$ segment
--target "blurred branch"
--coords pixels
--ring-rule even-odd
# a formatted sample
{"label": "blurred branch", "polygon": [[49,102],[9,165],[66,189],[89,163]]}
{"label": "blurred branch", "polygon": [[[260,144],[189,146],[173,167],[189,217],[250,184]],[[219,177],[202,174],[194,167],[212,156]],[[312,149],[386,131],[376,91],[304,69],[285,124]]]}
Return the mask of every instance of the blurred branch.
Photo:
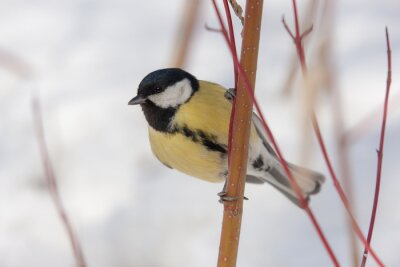
{"label": "blurred branch", "polygon": [[[324,159],[326,163],[330,174],[333,180],[334,185],[341,199],[341,200],[347,211],[351,220],[353,227],[360,240],[365,244],[366,248],[371,254],[378,264],[378,265],[383,266],[383,264],[369,245],[362,233],[353,215],[347,198],[337,178],[330,160],[320,129],[315,111],[313,109],[311,116],[313,127],[323,154]],[[292,0],[294,14],[295,24],[295,35],[290,31],[289,27],[285,26],[285,28],[289,33],[293,40],[295,44],[301,68],[304,78],[308,77],[307,76],[307,67],[305,59],[304,50],[302,43],[302,39],[306,34],[300,34],[300,32],[297,11],[296,0]]]}
{"label": "blurred branch", "polygon": [[[352,213],[355,218],[357,214],[355,213],[356,209],[355,204],[353,200],[355,196],[354,195],[352,175],[350,162],[349,149],[350,144],[347,139],[340,139],[344,132],[344,117],[341,97],[339,91],[335,88],[331,91],[333,95],[332,100],[333,101],[332,110],[334,125],[335,136],[338,153],[337,158],[339,166],[340,174],[344,186],[345,194],[347,197],[349,206]],[[356,235],[353,229],[352,222],[346,218],[347,229],[349,241],[349,245],[351,249],[351,257],[352,265],[355,267],[359,265],[359,248]]]}
{"label": "blurred branch", "polygon": [[[345,123],[346,115],[344,112],[344,104],[341,97],[341,93],[337,85],[336,80],[331,77],[337,72],[332,69],[332,64],[326,64],[326,66],[329,78],[327,85],[327,89],[331,95],[332,101],[330,106],[333,122],[333,130],[335,137],[335,141],[338,153],[337,153],[336,158],[338,163],[339,173],[343,183],[344,191],[348,201],[350,209],[354,218],[357,218],[356,207],[354,200],[355,198],[355,193],[353,189],[352,166],[350,162],[350,145],[348,141],[341,138],[345,130]],[[353,224],[347,215],[347,211],[344,211],[347,235],[349,246],[351,251],[350,266],[356,267],[359,266],[359,245],[355,231],[353,229]],[[331,50],[330,45],[335,42],[331,40],[327,40],[328,49]],[[327,31],[332,32],[330,27]],[[326,1],[332,3],[335,1]]]}
{"label": "blurred branch", "polygon": [[35,94],[32,99],[33,122],[35,129],[37,141],[39,145],[43,166],[45,172],[45,176],[48,187],[49,192],[58,213],[70,240],[75,258],[77,267],[84,267],[86,266],[82,250],[79,241],[68,216],[62,203],[59,192],[55,175],[46,144],[43,123],[39,100]]}
{"label": "blurred branch", "polygon": [[[64,208],[60,197],[54,172],[50,159],[45,138],[39,100],[37,99],[36,95],[33,95],[32,100],[33,123],[35,128],[36,136],[39,146],[46,180],[50,195],[67,233],[72,246],[77,266],[82,267],[86,266],[82,250],[80,246],[79,242]],[[17,75],[21,80],[28,80],[34,77],[31,67],[28,64],[18,57],[7,51],[0,49],[0,65],[2,65],[8,70]]]}
{"label": "blurred branch", "polygon": [[[332,0],[325,0],[322,9],[322,19],[321,31],[326,35],[324,45],[326,53],[325,51],[319,59],[325,61],[324,65],[327,73],[327,80],[326,84],[328,91],[332,96],[331,111],[334,126],[333,129],[338,153],[336,157],[339,169],[339,174],[342,179],[344,190],[347,197],[352,215],[357,218],[355,199],[355,193],[353,189],[353,183],[352,166],[350,162],[350,145],[348,141],[341,138],[345,130],[345,124],[346,114],[344,114],[344,104],[342,100],[341,93],[337,85],[337,78],[333,76],[337,73],[333,66],[332,60],[334,57],[332,54],[332,46],[336,43],[333,39],[335,35],[333,34],[335,21],[333,17],[336,12],[336,8],[337,2]],[[359,266],[359,244],[351,221],[347,215],[347,211],[344,211],[347,235],[351,254],[350,263],[353,267]]]}
{"label": "blurred branch", "polygon": [[193,34],[195,29],[196,23],[199,17],[200,10],[200,6],[202,2],[201,0],[187,0],[184,9],[182,13],[182,20],[179,25],[178,35],[176,43],[173,48],[174,50],[173,56],[171,60],[171,66],[181,68],[185,65],[191,39],[193,38]]}
{"label": "blurred branch", "polygon": [[[346,130],[341,137],[343,140],[347,140],[348,144],[353,144],[367,134],[370,130],[374,128],[379,121],[379,117],[381,116],[381,106],[378,106],[371,111],[361,119],[353,126]],[[389,100],[391,104],[388,108],[389,112],[400,105],[400,92],[396,92]]]}
{"label": "blurred branch", "polygon": [[15,74],[20,78],[24,80],[26,80],[30,78],[32,78],[33,74],[31,67],[25,62],[17,56],[8,51],[5,50],[0,48],[0,66],[4,66],[4,68]]}
{"label": "blurred branch", "polygon": [[380,140],[379,148],[377,151],[378,158],[377,167],[377,173],[373,206],[370,222],[367,239],[367,244],[365,248],[362,260],[361,266],[364,267],[366,263],[367,259],[368,253],[367,245],[370,245],[372,237],[375,221],[379,197],[382,168],[384,143],[385,137],[386,123],[388,106],[389,96],[392,78],[391,50],[388,28],[386,26],[386,33],[387,55],[387,60],[388,64],[386,90],[384,106],[382,122]]}

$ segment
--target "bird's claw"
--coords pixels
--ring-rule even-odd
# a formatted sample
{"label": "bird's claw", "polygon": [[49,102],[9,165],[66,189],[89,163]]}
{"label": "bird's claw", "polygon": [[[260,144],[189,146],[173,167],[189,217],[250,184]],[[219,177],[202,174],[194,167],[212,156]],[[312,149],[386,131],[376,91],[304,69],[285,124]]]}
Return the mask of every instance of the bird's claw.
{"label": "bird's claw", "polygon": [[235,98],[236,94],[236,89],[234,88],[229,88],[229,89],[225,91],[224,96],[226,99],[232,103],[234,98]]}
{"label": "bird's claw", "polygon": [[[227,196],[227,192],[225,191],[223,191],[216,194],[220,197],[219,202],[219,203],[230,202],[236,201],[240,199],[242,197],[236,196]],[[243,198],[244,200],[248,200],[248,198],[244,196]]]}

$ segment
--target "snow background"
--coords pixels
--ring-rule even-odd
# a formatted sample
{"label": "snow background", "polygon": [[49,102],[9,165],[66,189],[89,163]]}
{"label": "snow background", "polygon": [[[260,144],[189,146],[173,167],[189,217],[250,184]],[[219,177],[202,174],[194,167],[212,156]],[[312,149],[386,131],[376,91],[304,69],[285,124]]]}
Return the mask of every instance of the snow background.
{"label": "snow background", "polygon": [[[216,195],[223,185],[206,183],[166,168],[152,156],[147,137],[146,123],[140,109],[126,105],[135,94],[138,83],[150,71],[167,66],[173,51],[184,0],[165,1],[87,0],[54,1],[46,0],[9,0],[0,2],[0,246],[0,266],[8,267],[29,266],[74,266],[70,244],[47,191],[32,122],[31,101],[32,90],[38,91],[41,99],[47,140],[64,204],[77,231],[89,266],[133,266],[146,267],[215,266],[218,250],[222,211]],[[386,79],[386,51],[383,26],[389,25],[393,54],[393,76],[392,95],[399,91],[400,3],[395,0],[354,0],[337,2],[334,46],[338,85],[344,98],[347,126],[352,125],[383,102]],[[245,191],[250,200],[245,202],[238,266],[330,266],[331,262],[307,216],[271,187],[249,185]],[[299,162],[300,122],[295,96],[291,101],[283,100],[280,94],[294,48],[281,24],[281,15],[285,14],[291,26],[291,1],[265,1],[257,85],[258,95],[269,123],[285,155],[290,161]],[[372,246],[388,266],[400,266],[398,251],[400,244],[400,187],[398,157],[399,153],[400,115],[394,106],[388,120],[380,200]],[[201,79],[217,82],[227,87],[232,86],[232,68],[228,50],[221,36],[204,30],[204,24],[218,26],[210,1],[205,1],[192,45],[187,69]],[[350,148],[356,193],[357,218],[363,230],[367,231],[375,182],[376,158],[380,129],[378,124]],[[350,259],[344,213],[329,176],[322,191],[310,204],[342,265],[349,266]],[[11,54],[26,62],[33,72],[32,79],[22,79],[4,65],[4,54]],[[321,123],[331,154],[336,155],[329,108],[321,108]],[[328,174],[314,140],[310,166]],[[371,257],[367,266],[376,266]]]}

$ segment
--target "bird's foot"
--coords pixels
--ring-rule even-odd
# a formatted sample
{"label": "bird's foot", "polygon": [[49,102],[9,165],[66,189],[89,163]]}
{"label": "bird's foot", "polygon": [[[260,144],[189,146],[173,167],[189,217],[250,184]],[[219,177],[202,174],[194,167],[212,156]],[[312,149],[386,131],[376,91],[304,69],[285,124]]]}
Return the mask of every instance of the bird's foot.
{"label": "bird's foot", "polygon": [[[238,196],[227,196],[227,192],[224,190],[220,192],[217,195],[220,197],[219,202],[219,203],[230,202],[236,201],[242,198]],[[244,196],[243,198],[244,200],[248,200],[248,198]]]}
{"label": "bird's foot", "polygon": [[236,89],[234,88],[229,88],[229,89],[225,91],[224,96],[226,99],[232,103],[236,95]]}

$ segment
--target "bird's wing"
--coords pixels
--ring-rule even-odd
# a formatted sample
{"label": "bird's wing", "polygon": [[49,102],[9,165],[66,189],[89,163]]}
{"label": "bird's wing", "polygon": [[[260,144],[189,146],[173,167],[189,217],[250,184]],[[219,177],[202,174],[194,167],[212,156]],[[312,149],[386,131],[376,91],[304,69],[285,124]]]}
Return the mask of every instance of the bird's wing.
{"label": "bird's wing", "polygon": [[277,159],[278,159],[278,157],[275,151],[271,145],[270,146],[270,141],[266,132],[265,131],[261,121],[259,117],[254,113],[253,113],[252,117],[252,121],[258,135],[262,140],[265,147],[269,153]]}
{"label": "bird's wing", "polygon": [[258,184],[262,184],[266,182],[264,180],[259,178],[259,177],[251,175],[246,175],[246,181],[247,183]]}

